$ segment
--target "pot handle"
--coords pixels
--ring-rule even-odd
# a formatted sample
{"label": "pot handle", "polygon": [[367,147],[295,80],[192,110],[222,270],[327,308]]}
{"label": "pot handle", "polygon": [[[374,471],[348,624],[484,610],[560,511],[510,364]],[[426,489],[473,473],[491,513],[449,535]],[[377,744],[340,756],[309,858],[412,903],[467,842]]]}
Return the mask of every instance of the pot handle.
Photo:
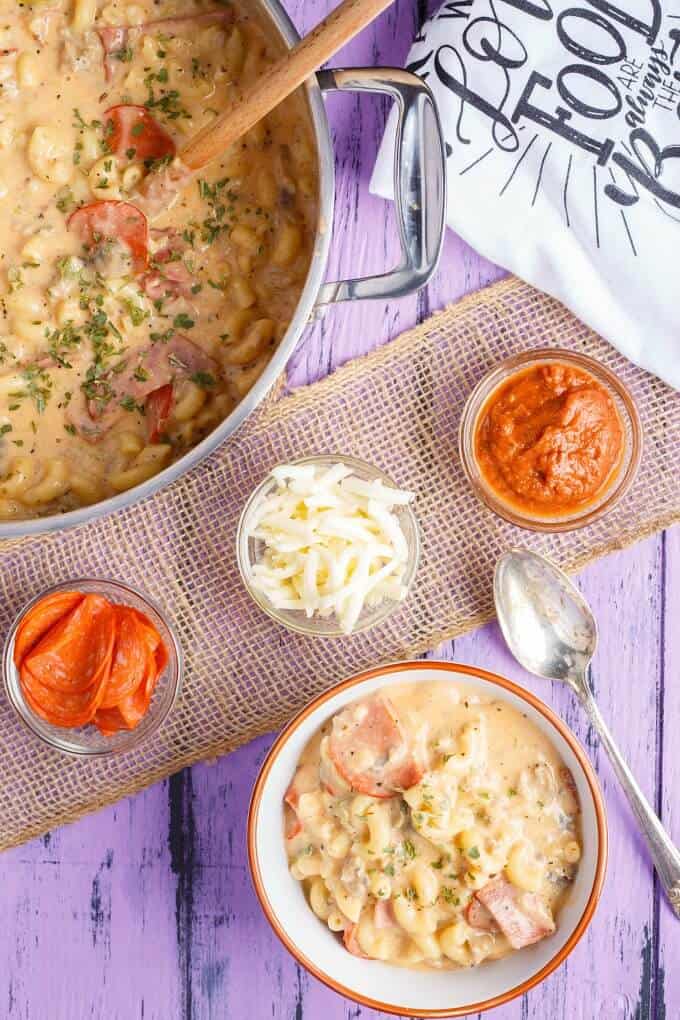
{"label": "pot handle", "polygon": [[446,151],[438,112],[431,90],[416,74],[397,68],[370,68],[322,70],[316,75],[322,91],[354,91],[386,94],[394,98],[398,111],[394,165],[394,190],[402,256],[400,263],[388,273],[356,279],[325,283],[320,289],[317,306],[349,300],[401,297],[424,287],[436,269],[443,243],[446,206]]}

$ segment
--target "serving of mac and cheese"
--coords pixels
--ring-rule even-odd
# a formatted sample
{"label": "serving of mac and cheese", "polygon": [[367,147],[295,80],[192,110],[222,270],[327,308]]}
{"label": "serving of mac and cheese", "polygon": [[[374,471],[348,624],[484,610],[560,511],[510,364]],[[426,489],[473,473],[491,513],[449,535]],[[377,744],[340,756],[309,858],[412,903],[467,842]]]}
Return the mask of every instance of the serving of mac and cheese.
{"label": "serving of mac and cheese", "polygon": [[526,716],[505,701],[482,695],[463,684],[434,681],[396,685],[349,705],[328,721],[306,746],[285,797],[285,838],[291,874],[302,883],[313,913],[333,931],[339,933],[351,954],[407,966],[467,967],[520,950],[552,934],[577,869],[581,851],[578,796],[571,774],[546,736]]}
{"label": "serving of mac and cheese", "polygon": [[309,266],[316,222],[317,176],[314,144],[308,110],[299,94],[286,101],[206,171],[196,175],[172,207],[148,218],[138,192],[150,171],[171,167],[184,142],[218,115],[243,85],[259,77],[282,47],[250,13],[213,0],[38,0],[6,5],[0,17],[0,277],[0,520],[20,519],[94,503],[148,479],[195,444],[225,418],[263,371],[294,313]]}

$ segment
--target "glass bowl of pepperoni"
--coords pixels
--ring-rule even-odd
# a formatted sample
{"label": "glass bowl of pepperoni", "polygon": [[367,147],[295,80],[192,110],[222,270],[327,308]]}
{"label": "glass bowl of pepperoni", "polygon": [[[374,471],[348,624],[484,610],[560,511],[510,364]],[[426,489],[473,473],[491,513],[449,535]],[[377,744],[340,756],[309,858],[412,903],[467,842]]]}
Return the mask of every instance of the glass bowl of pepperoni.
{"label": "glass bowl of pepperoni", "polygon": [[16,616],[5,643],[3,662],[6,694],[20,721],[38,738],[56,750],[78,757],[102,757],[136,749],[160,729],[180,694],[183,669],[182,650],[174,627],[159,607],[142,592],[122,582],[96,578],[79,578],[53,586],[33,598]]}

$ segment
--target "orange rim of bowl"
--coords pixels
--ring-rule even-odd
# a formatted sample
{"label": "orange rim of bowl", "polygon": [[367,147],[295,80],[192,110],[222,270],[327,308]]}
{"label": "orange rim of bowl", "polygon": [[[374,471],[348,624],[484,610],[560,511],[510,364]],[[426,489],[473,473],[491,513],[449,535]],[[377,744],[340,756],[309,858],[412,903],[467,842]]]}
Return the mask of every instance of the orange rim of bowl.
{"label": "orange rim of bowl", "polygon": [[[265,760],[254,786],[248,813],[247,830],[248,855],[251,875],[257,897],[269,923],[280,940],[293,957],[311,974],[333,991],[363,1006],[393,1015],[417,1018],[455,1018],[485,1011],[507,1003],[534,988],[562,964],[579,942],[591,921],[602,892],[606,872],[608,837],[604,801],[592,766],[577,739],[563,721],[545,704],[533,694],[504,677],[477,667],[442,661],[423,660],[389,664],[359,673],[341,682],[315,698],[291,720],[276,740]],[[299,950],[280,924],[265,891],[259,865],[255,838],[258,814],[264,788],[283,746],[304,721],[322,705],[343,691],[392,672],[423,669],[462,673],[488,681],[516,695],[537,710],[563,737],[577,758],[587,780],[596,813],[598,840],[597,860],[593,885],[583,913],[564,946],[537,973],[505,993],[486,1000],[446,1009],[414,1010],[367,997],[343,985],[321,970]]]}

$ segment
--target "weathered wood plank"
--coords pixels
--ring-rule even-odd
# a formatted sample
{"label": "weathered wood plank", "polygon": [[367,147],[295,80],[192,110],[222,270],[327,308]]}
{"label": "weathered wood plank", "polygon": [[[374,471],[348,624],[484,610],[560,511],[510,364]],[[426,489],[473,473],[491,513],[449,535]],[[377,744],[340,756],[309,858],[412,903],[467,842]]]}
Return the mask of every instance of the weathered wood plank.
{"label": "weathered wood plank", "polygon": [[[0,910],[4,921],[0,929],[0,1015],[11,1020],[33,1020],[41,1018],[92,1020],[139,1017],[163,1020],[176,1013],[180,983],[176,960],[175,892],[168,841],[169,812],[166,782],[79,824],[65,828],[3,856],[0,866]],[[162,991],[163,1003],[154,1001]]]}
{"label": "weathered wood plank", "polygon": [[[679,750],[680,692],[680,528],[675,528],[664,535],[662,570],[660,581],[664,612],[660,646],[661,661],[660,694],[662,751],[657,776],[657,805],[666,826],[674,837],[676,845],[680,846],[680,754]],[[656,922],[650,964],[652,975],[657,974],[653,1000],[660,1020],[666,1016],[670,1020],[680,1012],[680,922],[672,913],[660,895],[657,882],[655,889]]]}
{"label": "weathered wood plank", "polygon": [[[11,1020],[166,1019],[294,1020],[377,1020],[378,1016],[336,996],[298,968],[276,940],[262,916],[247,876],[244,829],[249,790],[271,738],[264,738],[212,766],[200,766],[100,814],[5,855],[0,860],[0,1014]],[[645,857],[635,839],[628,810],[569,692],[523,675],[509,657],[494,625],[438,649],[435,655],[475,663],[518,678],[557,709],[593,751],[609,808],[611,845],[609,876],[603,902],[587,936],[564,967],[524,1000],[493,1013],[500,1020],[659,1020],[680,1015],[680,926],[660,900]],[[674,681],[680,670],[680,533],[677,529],[591,567],[581,582],[598,615],[602,634],[594,679],[602,709],[646,791],[657,800],[680,841],[680,768],[673,723],[680,718],[680,689]],[[368,181],[386,112],[382,101],[344,95],[328,99],[338,165],[336,232],[328,278],[381,271],[397,259],[398,247],[391,208],[368,194]],[[397,303],[337,307],[310,329],[293,362],[293,384],[317,378],[347,359],[387,340],[436,308],[497,277],[500,272],[449,233],[441,269],[424,295]],[[334,61],[335,66],[403,62],[414,29],[437,0],[401,0]],[[293,0],[287,5],[299,29],[310,28],[332,5],[332,0]]]}

